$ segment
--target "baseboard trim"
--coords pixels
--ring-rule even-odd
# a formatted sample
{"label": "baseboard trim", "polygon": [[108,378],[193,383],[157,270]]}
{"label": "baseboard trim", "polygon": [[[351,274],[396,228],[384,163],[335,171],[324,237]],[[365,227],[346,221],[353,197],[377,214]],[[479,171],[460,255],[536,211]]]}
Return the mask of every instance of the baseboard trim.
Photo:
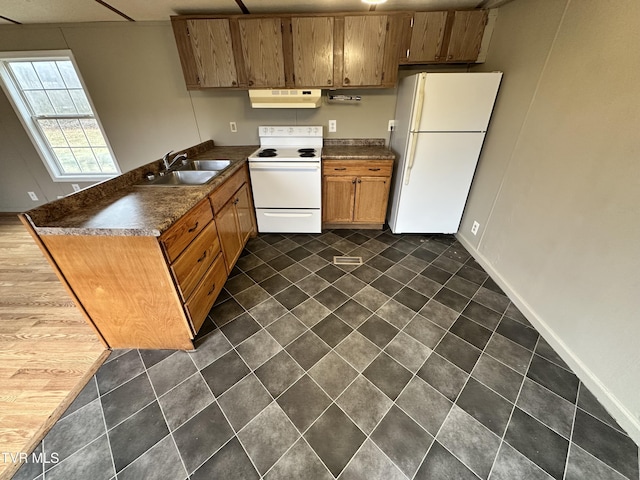
{"label": "baseboard trim", "polygon": [[628,434],[636,444],[640,445],[640,420],[633,415],[584,363],[568,347],[546,322],[536,314],[532,307],[516,292],[508,282],[477,249],[468,242],[463,236],[456,234],[457,239],[500,287],[543,337],[572,369],[580,379]]}

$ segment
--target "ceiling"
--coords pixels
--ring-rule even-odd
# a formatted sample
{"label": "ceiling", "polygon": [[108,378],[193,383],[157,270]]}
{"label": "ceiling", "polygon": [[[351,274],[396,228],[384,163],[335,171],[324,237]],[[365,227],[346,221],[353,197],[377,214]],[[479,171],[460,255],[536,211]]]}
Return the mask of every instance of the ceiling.
{"label": "ceiling", "polygon": [[[0,25],[123,21],[149,21],[168,20],[171,15],[201,13],[235,14],[250,13],[305,13],[309,12],[368,11],[373,8],[359,0],[0,0]],[[511,0],[388,0],[383,4],[377,5],[374,10],[416,10],[420,11],[483,8],[495,8]]]}

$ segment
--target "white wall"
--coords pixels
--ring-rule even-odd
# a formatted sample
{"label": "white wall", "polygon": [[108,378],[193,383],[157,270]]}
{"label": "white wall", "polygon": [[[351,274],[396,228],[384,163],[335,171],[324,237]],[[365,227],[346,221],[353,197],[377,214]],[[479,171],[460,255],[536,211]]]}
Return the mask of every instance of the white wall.
{"label": "white wall", "polygon": [[[640,350],[637,343],[640,336],[640,222],[640,135],[640,58],[636,51],[640,41],[640,5],[637,1],[603,2],[592,0],[530,0],[512,2],[501,8],[485,69],[505,70],[505,83],[496,109],[459,237],[471,249],[550,342],[636,441],[640,443]],[[484,224],[480,238],[473,238],[468,229],[474,218]]]}
{"label": "white wall", "polygon": [[[127,171],[161,157],[167,151],[181,149],[210,138],[220,145],[258,145],[257,126],[266,124],[287,125],[326,125],[329,119],[337,120],[338,131],[334,134],[324,133],[329,138],[388,138],[387,125],[395,110],[395,89],[349,91],[362,97],[362,101],[355,104],[325,104],[316,110],[251,110],[246,91],[211,90],[188,92],[185,87],[170,22],[113,22],[115,23],[24,26],[0,26],[0,51],[50,50],[63,49],[72,50],[121,169]],[[7,173],[0,177],[0,212],[19,212],[73,191],[69,183],[55,183],[51,179],[4,94],[0,92],[0,169]],[[34,191],[42,200],[35,203],[28,198],[27,191]],[[230,133],[229,121],[236,121],[238,133]]]}

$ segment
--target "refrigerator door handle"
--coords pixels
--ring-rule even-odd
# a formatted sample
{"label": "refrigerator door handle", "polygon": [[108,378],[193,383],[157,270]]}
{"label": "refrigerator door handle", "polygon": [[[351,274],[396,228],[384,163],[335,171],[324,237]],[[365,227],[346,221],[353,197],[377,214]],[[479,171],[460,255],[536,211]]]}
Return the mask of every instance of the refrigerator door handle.
{"label": "refrigerator door handle", "polygon": [[414,164],[415,157],[416,143],[417,145],[418,134],[412,132],[409,134],[409,138],[408,159],[407,166],[404,177],[404,184],[408,185],[410,181],[411,172]]}
{"label": "refrigerator door handle", "polygon": [[417,89],[415,103],[415,109],[410,128],[410,132],[418,132],[420,129],[420,125],[421,121],[424,102],[425,90],[426,74],[421,74],[419,77],[416,88]]}

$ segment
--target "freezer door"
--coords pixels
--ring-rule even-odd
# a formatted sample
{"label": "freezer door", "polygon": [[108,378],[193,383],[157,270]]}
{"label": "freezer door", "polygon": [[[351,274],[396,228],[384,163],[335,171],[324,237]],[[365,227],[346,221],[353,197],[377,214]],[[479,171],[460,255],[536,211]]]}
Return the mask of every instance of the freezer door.
{"label": "freezer door", "polygon": [[502,76],[501,72],[489,73],[428,73],[425,80],[422,113],[417,131],[423,132],[438,131],[442,132],[471,131],[486,131]]}
{"label": "freezer door", "polygon": [[393,233],[453,233],[457,232],[484,139],[484,133],[419,133],[417,137],[413,164],[409,181],[403,183],[397,201],[395,218],[390,219],[390,226]]}

